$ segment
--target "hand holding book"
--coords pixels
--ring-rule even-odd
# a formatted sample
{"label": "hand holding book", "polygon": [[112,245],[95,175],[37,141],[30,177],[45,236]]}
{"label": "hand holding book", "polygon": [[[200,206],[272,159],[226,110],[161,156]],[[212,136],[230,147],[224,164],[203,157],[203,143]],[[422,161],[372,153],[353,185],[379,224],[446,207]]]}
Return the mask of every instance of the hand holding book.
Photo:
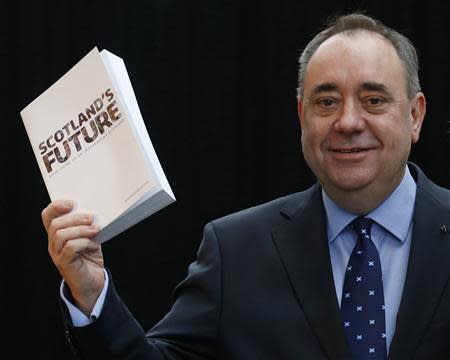
{"label": "hand holding book", "polygon": [[104,285],[103,256],[100,244],[91,239],[98,234],[99,227],[93,224],[93,215],[87,214],[70,212],[73,208],[73,201],[56,200],[48,205],[42,212],[42,220],[48,235],[48,251],[54,263],[70,289],[75,305],[85,314],[89,316]]}

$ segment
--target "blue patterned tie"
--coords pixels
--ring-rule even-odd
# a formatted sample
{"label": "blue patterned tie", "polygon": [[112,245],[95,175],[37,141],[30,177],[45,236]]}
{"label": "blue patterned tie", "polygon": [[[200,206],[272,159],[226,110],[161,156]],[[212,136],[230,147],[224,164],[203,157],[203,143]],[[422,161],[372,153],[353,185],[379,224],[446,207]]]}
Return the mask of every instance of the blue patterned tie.
{"label": "blue patterned tie", "polygon": [[378,252],[370,237],[371,219],[358,216],[352,223],[354,230],[357,234],[358,239],[349,260],[345,275],[341,304],[341,311],[346,338],[354,358],[359,360],[372,359],[382,360],[386,358],[385,307],[383,289],[381,265]]}

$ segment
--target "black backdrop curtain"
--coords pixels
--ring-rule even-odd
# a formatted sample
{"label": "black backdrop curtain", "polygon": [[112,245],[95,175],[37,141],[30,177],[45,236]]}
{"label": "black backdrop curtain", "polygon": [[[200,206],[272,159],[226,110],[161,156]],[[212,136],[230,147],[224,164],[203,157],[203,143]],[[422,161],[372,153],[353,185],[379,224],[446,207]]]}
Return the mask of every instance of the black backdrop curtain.
{"label": "black backdrop curtain", "polygon": [[124,58],[144,118],[154,145],[178,201],[103,245],[105,259],[121,295],[144,328],[152,326],[169,309],[171,290],[185,275],[188,264],[193,260],[205,223],[222,215],[303,189],[314,181],[301,156],[295,96],[298,57],[301,49],[320,28],[327,16],[362,9],[410,37],[417,46],[421,63],[421,82],[428,101],[428,111],[420,142],[414,149],[411,159],[420,165],[434,181],[444,186],[450,186],[450,173],[448,135],[449,105],[448,101],[449,67],[449,3],[442,1],[330,1],[310,2],[295,0],[226,0],[83,1],[0,1],[0,36],[2,136],[1,195],[2,246],[0,266],[2,338],[3,350],[12,349],[15,359],[68,359],[69,354],[64,344],[58,304],[60,278],[47,253],[47,241],[39,215],[49,199],[19,114],[20,110],[55,81],[93,47],[105,48]]}

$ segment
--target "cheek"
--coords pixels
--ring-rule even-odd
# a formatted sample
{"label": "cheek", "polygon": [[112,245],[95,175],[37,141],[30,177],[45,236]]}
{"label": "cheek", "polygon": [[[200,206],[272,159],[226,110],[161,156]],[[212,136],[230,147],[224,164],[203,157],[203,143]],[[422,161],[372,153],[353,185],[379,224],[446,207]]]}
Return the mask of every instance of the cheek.
{"label": "cheek", "polygon": [[403,143],[403,139],[408,132],[406,124],[401,120],[397,117],[393,116],[385,116],[387,117],[379,118],[374,117],[372,118],[368,118],[366,124],[367,124],[367,128],[372,137],[374,138],[384,146],[382,147],[395,147],[399,141]]}
{"label": "cheek", "polygon": [[316,131],[318,130],[311,127],[308,127],[303,129],[301,138],[303,153],[307,155],[309,155],[309,157],[313,156],[317,156],[317,152],[320,150],[322,139],[321,141],[321,137],[320,132]]}
{"label": "cheek", "polygon": [[324,138],[329,131],[329,126],[325,120],[321,118],[317,119],[318,118],[312,118],[314,119],[304,120],[302,128],[302,137],[307,143],[312,144],[319,142]]}
{"label": "cheek", "polygon": [[395,119],[388,125],[392,125],[383,129],[382,129],[384,134],[386,138],[389,138],[393,147],[400,147],[402,148],[411,144],[413,130],[411,125],[408,119],[401,120]]}
{"label": "cheek", "polygon": [[408,157],[411,147],[411,143],[412,129],[409,123],[405,120],[397,118],[387,118],[386,121],[381,122],[379,121],[370,127],[372,135],[379,143],[382,151],[381,155],[386,165],[404,161]]}

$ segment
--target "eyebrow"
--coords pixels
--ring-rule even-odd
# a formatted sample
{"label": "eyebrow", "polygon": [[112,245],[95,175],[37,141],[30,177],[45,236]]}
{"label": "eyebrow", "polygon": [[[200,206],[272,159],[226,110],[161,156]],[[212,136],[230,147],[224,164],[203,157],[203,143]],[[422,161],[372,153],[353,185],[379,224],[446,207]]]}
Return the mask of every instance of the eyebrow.
{"label": "eyebrow", "polygon": [[386,94],[390,94],[390,93],[385,85],[381,83],[373,82],[364,82],[359,88],[360,91],[366,90],[367,91],[375,91],[382,92]]}
{"label": "eyebrow", "polygon": [[338,89],[338,87],[336,83],[331,83],[331,82],[329,83],[323,83],[318,85],[314,87],[311,93],[313,96],[318,94],[322,92],[333,91]]}
{"label": "eyebrow", "polygon": [[[358,91],[376,91],[381,92],[387,95],[391,95],[388,89],[384,84],[376,82],[364,82],[364,83],[360,85]],[[338,85],[336,83],[330,82],[326,82],[328,83],[323,83],[318,85],[314,87],[311,93],[312,96],[316,95],[322,92],[334,91],[338,89]]]}

